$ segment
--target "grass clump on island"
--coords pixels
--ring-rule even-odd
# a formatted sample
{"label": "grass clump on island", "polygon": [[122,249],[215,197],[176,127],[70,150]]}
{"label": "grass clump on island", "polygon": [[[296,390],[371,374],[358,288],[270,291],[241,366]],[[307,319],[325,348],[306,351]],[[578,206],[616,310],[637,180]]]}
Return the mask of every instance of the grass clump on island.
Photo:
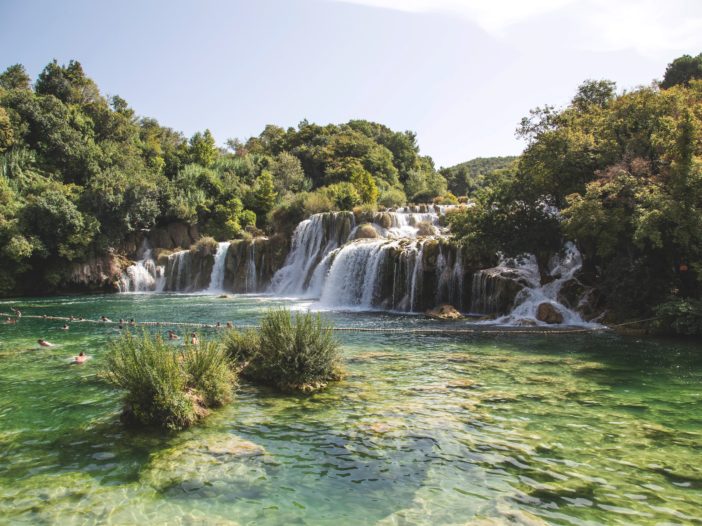
{"label": "grass clump on island", "polygon": [[260,331],[229,331],[224,338],[224,346],[232,361],[239,365],[241,375],[255,382],[273,386],[285,392],[313,392],[323,389],[331,381],[339,381],[342,376],[340,361],[339,344],[333,334],[333,326],[318,314],[300,313],[293,315],[287,309],[272,309],[266,314],[261,323]]}
{"label": "grass clump on island", "polygon": [[125,422],[174,430],[187,428],[206,416],[210,409],[224,405],[232,400],[237,378],[224,348],[219,342],[203,341],[196,345],[187,344],[181,348],[175,348],[164,341],[160,335],[153,336],[146,332],[139,336],[126,333],[110,344],[110,352],[107,358],[107,365],[103,375],[111,384],[126,391],[122,417]]}

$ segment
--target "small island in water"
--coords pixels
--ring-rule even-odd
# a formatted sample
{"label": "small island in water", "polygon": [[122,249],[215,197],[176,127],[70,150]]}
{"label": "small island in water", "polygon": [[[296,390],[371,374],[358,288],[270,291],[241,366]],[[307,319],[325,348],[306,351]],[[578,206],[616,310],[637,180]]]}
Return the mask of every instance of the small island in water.
{"label": "small island in water", "polygon": [[135,112],[121,96],[104,96],[78,61],[49,63],[33,82],[19,63],[0,73],[0,314],[0,516],[9,523],[284,524],[695,524],[702,515],[702,408],[699,397],[702,358],[702,55],[675,59],[656,84],[622,92],[609,80],[583,81],[565,108],[537,107],[518,126],[527,148],[518,157],[488,157],[441,169],[419,150],[416,134],[366,120],[320,125],[304,120],[296,127],[267,126],[259,135],[218,147],[209,129],[189,137]]}

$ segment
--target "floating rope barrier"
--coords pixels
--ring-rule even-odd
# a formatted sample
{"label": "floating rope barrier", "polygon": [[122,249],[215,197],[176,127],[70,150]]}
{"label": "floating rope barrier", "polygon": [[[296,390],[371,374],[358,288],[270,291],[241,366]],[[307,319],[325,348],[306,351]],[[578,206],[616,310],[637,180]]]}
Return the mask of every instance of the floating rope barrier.
{"label": "floating rope barrier", "polygon": [[[660,319],[656,317],[611,325],[596,327],[544,328],[543,326],[531,328],[519,327],[507,327],[481,326],[466,328],[404,328],[382,327],[332,327],[332,331],[341,332],[404,334],[450,335],[493,334],[501,335],[506,334],[543,334],[550,335],[559,334],[600,333],[609,331],[614,328],[643,323]],[[129,321],[95,320],[72,316],[22,315],[0,312],[0,316],[16,320],[25,319],[33,319],[71,323],[84,323],[109,326],[117,325],[123,328],[134,327],[185,327],[194,329],[239,330],[260,329],[260,325],[224,323],[219,322],[211,323],[160,321]]]}

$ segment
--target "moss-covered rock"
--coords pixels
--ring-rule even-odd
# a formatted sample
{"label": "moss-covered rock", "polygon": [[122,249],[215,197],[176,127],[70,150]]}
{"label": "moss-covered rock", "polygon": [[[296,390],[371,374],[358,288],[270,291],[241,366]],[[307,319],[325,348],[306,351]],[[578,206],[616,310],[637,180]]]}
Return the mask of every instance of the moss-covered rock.
{"label": "moss-covered rock", "polygon": [[354,239],[374,239],[379,237],[378,233],[372,224],[368,223],[364,223],[357,228],[355,232]]}

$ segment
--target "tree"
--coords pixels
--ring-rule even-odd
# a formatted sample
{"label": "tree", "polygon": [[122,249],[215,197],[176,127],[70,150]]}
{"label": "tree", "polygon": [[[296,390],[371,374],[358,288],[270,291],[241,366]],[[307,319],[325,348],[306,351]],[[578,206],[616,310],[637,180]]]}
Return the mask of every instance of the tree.
{"label": "tree", "polygon": [[277,195],[275,189],[271,172],[267,170],[263,170],[257,179],[254,190],[254,195],[255,211],[259,217],[264,216],[272,209],[276,201]]}
{"label": "tree", "polygon": [[597,81],[588,79],[579,86],[575,96],[571,102],[572,106],[579,110],[583,111],[587,110],[590,106],[597,106],[603,108],[613,99],[616,93],[616,83],[608,80],[601,80]]}
{"label": "tree", "polygon": [[271,165],[270,170],[273,176],[276,191],[281,195],[287,192],[297,192],[306,191],[311,188],[311,181],[306,177],[299,159],[287,152],[283,151],[275,157]]}
{"label": "tree", "polygon": [[27,90],[31,89],[30,79],[23,65],[19,64],[15,64],[8,67],[0,76],[0,87],[10,90],[20,89]]}
{"label": "tree", "polygon": [[694,57],[687,54],[677,58],[667,66],[663,80],[660,84],[661,88],[668,89],[677,85],[688,85],[691,80],[698,79],[702,79],[702,53]]}
{"label": "tree", "polygon": [[10,120],[6,110],[0,106],[0,154],[7,150],[14,142],[14,134]]}
{"label": "tree", "polygon": [[359,166],[357,169],[353,171],[350,180],[351,184],[356,188],[363,203],[371,204],[375,204],[378,198],[379,192],[373,177],[369,172]]}
{"label": "tree", "polygon": [[210,167],[216,159],[218,154],[214,138],[208,128],[202,133],[198,132],[194,134],[190,140],[190,151],[192,162],[199,164],[205,167]]}

